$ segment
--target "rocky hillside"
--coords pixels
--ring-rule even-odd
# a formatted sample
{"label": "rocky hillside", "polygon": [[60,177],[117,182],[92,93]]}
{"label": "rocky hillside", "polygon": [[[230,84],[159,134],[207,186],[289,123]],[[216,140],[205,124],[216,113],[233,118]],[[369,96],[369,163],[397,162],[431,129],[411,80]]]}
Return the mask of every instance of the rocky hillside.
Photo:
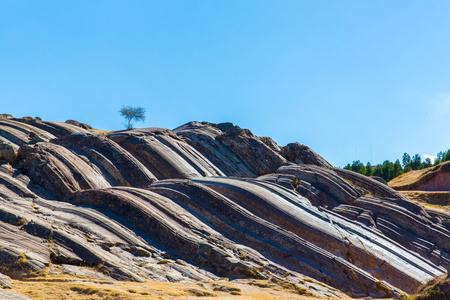
{"label": "rocky hillside", "polygon": [[389,186],[397,190],[409,190],[432,191],[450,191],[450,161],[446,161],[435,166],[419,170],[410,171],[394,179],[389,182]]}
{"label": "rocky hillside", "polygon": [[81,273],[87,265],[97,277],[140,282],[148,281],[193,282],[223,277],[267,279],[291,285],[300,293],[311,293],[320,297],[339,297],[344,293],[356,297],[398,297],[405,293],[413,293],[423,284],[437,276],[442,276],[450,266],[450,214],[432,215],[400,193],[378,181],[350,171],[334,168],[323,158],[306,146],[296,143],[281,147],[269,138],[254,136],[252,132],[229,123],[218,124],[191,122],[172,130],[161,128],[147,128],[101,134],[78,122],[64,123],[3,116],[0,124],[0,272],[12,278],[22,278],[44,273]]}

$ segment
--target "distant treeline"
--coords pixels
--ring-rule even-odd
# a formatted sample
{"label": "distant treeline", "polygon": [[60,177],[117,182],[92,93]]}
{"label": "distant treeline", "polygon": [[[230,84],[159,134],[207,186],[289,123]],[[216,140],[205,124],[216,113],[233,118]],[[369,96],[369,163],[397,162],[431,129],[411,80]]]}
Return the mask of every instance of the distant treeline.
{"label": "distant treeline", "polygon": [[403,154],[402,162],[401,164],[398,158],[395,162],[390,162],[388,159],[381,164],[379,164],[374,167],[368,162],[365,166],[360,160],[353,161],[352,165],[348,164],[343,168],[349,170],[368,176],[377,176],[383,178],[387,182],[394,178],[399,176],[412,170],[417,170],[433,166],[446,161],[450,161],[450,150],[442,152],[442,151],[438,153],[434,163],[432,163],[430,158],[427,158],[422,162],[421,157],[418,153],[411,157],[407,152]]}

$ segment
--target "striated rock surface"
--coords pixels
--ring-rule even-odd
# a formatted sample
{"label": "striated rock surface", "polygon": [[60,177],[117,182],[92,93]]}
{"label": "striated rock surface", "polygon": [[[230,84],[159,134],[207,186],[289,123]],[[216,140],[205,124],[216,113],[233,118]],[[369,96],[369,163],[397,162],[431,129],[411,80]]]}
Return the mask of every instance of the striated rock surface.
{"label": "striated rock surface", "polygon": [[[254,136],[249,130],[227,123],[190,122],[172,131],[164,128],[148,128],[114,132],[104,136],[75,121],[66,123],[42,121],[38,118],[0,117],[0,146],[0,170],[0,272],[12,278],[21,278],[47,272],[73,274],[100,279],[132,280],[140,282],[147,280],[193,282],[201,280],[215,280],[221,277],[267,279],[292,285],[299,291],[307,291],[320,297],[342,297],[342,292],[355,297],[399,297],[404,293],[412,293],[434,277],[443,275],[450,266],[450,215],[423,208],[381,182],[350,171],[334,168],[307,146],[296,143],[281,147],[270,138]],[[5,276],[4,286],[10,284]]]}
{"label": "striated rock surface", "polygon": [[344,179],[339,176],[332,170],[325,168],[312,165],[288,165],[280,168],[278,173],[294,175],[300,187],[299,191],[305,190],[305,197],[310,193],[318,195],[314,197],[315,205],[320,206],[333,207],[343,203],[350,204],[356,199],[366,193],[365,190],[352,185]]}
{"label": "striated rock surface", "polygon": [[88,124],[82,123],[75,120],[66,120],[65,123],[73,125],[80,127],[84,129],[94,129]]}
{"label": "striated rock surface", "polygon": [[117,143],[133,155],[159,179],[178,178],[189,178],[207,176],[220,176],[225,175],[219,169],[193,147],[183,141],[171,130],[158,128],[149,128],[145,129],[137,129],[120,132],[112,133],[107,136]]}
{"label": "striated rock surface", "polygon": [[58,199],[64,199],[76,191],[86,189],[101,188],[111,186],[99,169],[89,163],[89,160],[82,157],[70,150],[61,146],[51,143],[38,143],[32,147],[20,148],[25,152],[23,168],[24,172],[37,184],[43,187]]}
{"label": "striated rock surface", "polygon": [[22,118],[13,118],[8,121],[15,121],[29,125],[39,129],[53,135],[57,137],[61,137],[67,135],[75,133],[85,133],[90,131],[83,128],[70,124],[62,122],[43,121],[38,118],[27,117]]}
{"label": "striated rock surface", "polygon": [[113,141],[100,134],[82,133],[68,135],[59,139],[52,140],[53,143],[60,145],[77,153],[88,158],[91,165],[95,165],[102,173],[111,185],[123,186],[146,187],[157,179],[140,161]]}
{"label": "striated rock surface", "polygon": [[271,147],[267,145],[259,138],[252,134],[250,130],[241,128],[230,123],[225,123],[215,124],[204,122],[190,122],[173,130],[175,133],[187,139],[187,141],[220,169],[226,176],[252,177],[269,173],[275,172],[278,167],[286,163],[286,159],[274,151]]}
{"label": "striated rock surface", "polygon": [[281,155],[288,160],[297,164],[307,164],[314,165],[327,168],[332,168],[331,164],[330,164],[322,157],[315,152],[310,148],[297,142],[298,143],[291,143],[281,149]]}
{"label": "striated rock surface", "polygon": [[[361,295],[365,293],[357,283],[363,281],[370,287],[369,295],[380,296],[381,291],[377,291],[375,285],[376,279],[359,267],[372,270],[379,280],[404,282],[408,280],[411,288],[419,287],[421,280],[415,282],[409,277],[435,268],[436,274],[442,272],[435,266],[423,265],[405,277],[406,268],[401,271],[389,265],[398,263],[398,257],[389,259],[399,246],[391,241],[380,241],[380,234],[359,228],[360,226],[321,211],[309,204],[308,200],[279,186],[257,181],[244,182],[236,179],[214,178],[209,179],[199,179],[195,181],[207,186],[221,194],[216,194],[202,186],[186,182],[169,182],[163,181],[152,184],[151,189],[181,201],[194,212],[205,217],[205,221],[209,222],[229,238],[240,242],[260,251],[268,258],[278,260],[283,257],[291,258],[283,264],[287,267],[318,279],[333,286],[341,286],[345,281],[347,285],[346,292],[355,295]],[[351,270],[357,274],[349,279],[345,270]],[[416,263],[411,261],[407,263],[410,267]],[[367,249],[374,249],[373,253],[367,253]],[[380,264],[383,268],[377,269]],[[180,192],[187,196],[182,196]]]}
{"label": "striated rock surface", "polygon": [[411,203],[409,199],[402,194],[396,191],[387,185],[380,181],[376,179],[369,177],[363,175],[355,172],[343,169],[338,168],[334,168],[334,172],[343,178],[347,180],[356,186],[364,189],[373,196],[391,198],[397,199],[403,203],[407,205]]}

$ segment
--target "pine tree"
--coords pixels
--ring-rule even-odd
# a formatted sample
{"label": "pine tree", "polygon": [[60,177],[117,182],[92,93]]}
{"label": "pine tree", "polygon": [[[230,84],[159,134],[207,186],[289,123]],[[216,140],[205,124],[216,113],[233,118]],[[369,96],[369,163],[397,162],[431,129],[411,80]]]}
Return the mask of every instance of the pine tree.
{"label": "pine tree", "polygon": [[403,168],[405,173],[411,170],[411,159],[410,155],[405,152],[403,155],[402,161],[403,165]]}
{"label": "pine tree", "polygon": [[367,162],[366,167],[366,176],[372,176],[373,172],[372,166],[371,166],[370,162]]}

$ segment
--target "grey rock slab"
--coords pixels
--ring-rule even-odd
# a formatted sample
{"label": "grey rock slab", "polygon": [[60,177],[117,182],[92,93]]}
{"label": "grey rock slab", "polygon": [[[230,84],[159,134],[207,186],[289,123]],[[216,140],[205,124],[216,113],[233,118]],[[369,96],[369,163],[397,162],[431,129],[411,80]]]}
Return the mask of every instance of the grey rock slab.
{"label": "grey rock slab", "polygon": [[315,165],[320,167],[329,168],[333,168],[331,164],[326,161],[323,157],[317,154],[317,153],[307,146],[296,142],[298,143],[291,143],[281,148],[281,155],[287,159],[287,160],[297,164],[308,164]]}
{"label": "grey rock slab", "polygon": [[274,151],[266,145],[248,129],[242,129],[238,126],[232,126],[230,129],[226,130],[223,134],[216,137],[219,141],[229,149],[238,157],[256,174],[261,175],[271,173],[276,171],[278,167],[286,163],[286,159]]}
{"label": "grey rock slab", "polygon": [[27,135],[29,139],[33,139],[34,137],[38,136],[48,141],[49,140],[54,138],[56,137],[52,134],[46,131],[31,125],[24,123],[12,120],[10,120],[4,121],[0,120],[0,125],[2,125],[10,127],[18,130],[21,131]]}
{"label": "grey rock slab", "polygon": [[[266,220],[257,214],[247,205],[241,206],[243,200],[236,200],[238,191],[234,190],[233,197],[229,198],[231,193],[225,193],[226,197],[222,196],[224,190],[217,189],[213,191],[194,183],[170,180],[156,182],[150,187],[155,191],[173,199],[184,206],[196,215],[202,216],[202,220],[208,223],[229,238],[240,242],[250,247],[264,252],[268,258],[290,257],[288,261],[283,262],[288,264],[294,271],[298,270],[307,275],[338,288],[358,294],[358,284],[349,283],[346,275],[342,273],[344,269],[352,270],[361,276],[360,281],[369,280],[365,283],[370,287],[371,277],[367,273],[351,263],[343,269],[337,266],[350,263],[305,240],[299,235],[281,228],[283,225],[271,219]],[[401,272],[389,266],[389,262],[386,267],[400,276],[416,287],[421,284],[415,274],[401,275],[408,266],[403,266]],[[208,183],[219,180],[219,178],[195,180],[201,183]],[[291,199],[294,203],[307,205],[308,200]],[[422,281],[433,276],[421,270]],[[311,234],[306,230],[299,229],[297,232],[303,231],[303,236],[310,238]],[[310,216],[304,223],[319,223]],[[251,184],[234,180],[240,187]],[[352,239],[352,233],[348,232],[349,238],[356,243],[360,243],[357,238]],[[273,198],[281,197],[272,191],[271,195],[266,196]],[[327,239],[326,229],[320,239]],[[247,189],[246,196],[255,201]],[[288,206],[290,211],[295,211],[295,205]],[[376,294],[376,289],[368,288],[372,294]],[[284,216],[274,213],[278,218],[284,220]],[[331,229],[342,239],[337,229]],[[324,225],[330,224],[329,220],[323,221]],[[232,179],[220,178],[220,180],[230,181]],[[264,207],[254,202],[253,206]],[[276,191],[282,194],[291,192],[281,191]],[[284,205],[288,202],[283,198]],[[362,255],[365,250],[359,250]],[[379,258],[379,264],[384,262]],[[273,210],[273,206],[266,209]],[[213,189],[217,186],[210,185]],[[383,276],[381,271],[378,276]],[[385,272],[385,278],[389,272]],[[276,187],[271,187],[274,191]],[[300,256],[302,260],[297,260]],[[371,259],[376,261],[376,257]],[[405,286],[401,288],[411,288]]]}
{"label": "grey rock slab", "polygon": [[277,184],[289,189],[295,190],[297,185],[298,185],[298,179],[293,175],[285,174],[272,173],[257,177],[258,180],[276,183]]}
{"label": "grey rock slab", "polygon": [[60,137],[74,133],[89,132],[89,131],[80,127],[62,122],[43,121],[39,119],[35,118],[27,117],[22,118],[11,118],[12,121],[20,122],[38,128],[55,136]]}
{"label": "grey rock slab", "polygon": [[257,178],[258,180],[272,182],[282,186],[286,188],[291,189],[296,191],[302,196],[306,198],[315,206],[331,207],[335,207],[340,204],[331,196],[317,188],[309,182],[303,180],[299,180],[295,175],[291,174],[272,173],[270,174],[264,175]]}
{"label": "grey rock slab", "polygon": [[[363,228],[356,223],[332,216],[319,210],[311,205],[300,196],[281,187],[263,185],[256,180],[250,180],[246,182],[237,179],[223,178],[197,179],[195,181],[206,185],[235,201],[256,215],[298,235],[306,239],[317,246],[358,266],[373,273],[376,277],[384,279],[398,286],[400,282],[410,279],[410,284],[418,286],[432,276],[442,273],[439,268],[427,260],[420,260],[412,253],[398,256],[396,251],[386,250],[386,244],[391,249],[396,249],[400,253],[409,252],[394,242],[367,228]],[[386,266],[382,269],[374,271],[381,264]],[[405,271],[411,268],[416,271]],[[428,272],[431,267],[435,271]]]}
{"label": "grey rock slab", "polygon": [[0,135],[3,139],[7,139],[8,140],[12,143],[20,146],[29,142],[29,138],[28,134],[27,134],[22,131],[12,127],[0,124]]}
{"label": "grey rock slab", "polygon": [[75,191],[87,189],[108,187],[111,186],[99,169],[90,164],[88,160],[61,146],[50,143],[37,143],[30,153],[25,157],[24,169],[28,176],[36,183],[42,186],[59,199],[64,199],[68,197]]}
{"label": "grey rock slab", "polygon": [[164,135],[160,135],[156,137],[160,142],[164,144],[179,155],[186,161],[191,165],[203,176],[225,176],[225,174],[194,148],[190,145],[185,142],[178,139],[175,139],[170,136]]}
{"label": "grey rock slab", "polygon": [[403,204],[412,203],[408,198],[399,192],[391,188],[387,185],[371,177],[366,176],[352,171],[339,168],[333,168],[334,172],[343,178],[349,181],[354,185],[362,188],[366,190],[373,196],[377,197],[392,198],[400,200],[403,200]]}
{"label": "grey rock slab", "polygon": [[180,139],[172,130],[166,128],[154,127],[149,127],[147,128],[140,128],[128,130],[118,131],[113,132],[108,134],[107,137],[119,144],[131,138],[138,136],[152,136],[163,135],[168,136],[175,139]]}
{"label": "grey rock slab", "polygon": [[94,129],[88,124],[82,123],[75,120],[66,120],[65,123],[69,124],[89,130],[90,129]]}
{"label": "grey rock slab", "polygon": [[148,246],[143,239],[138,237],[133,231],[98,211],[88,207],[78,207],[71,204],[45,200],[38,197],[35,201],[35,208],[39,213],[39,215],[43,217],[48,221],[60,227],[68,226],[82,231],[84,235],[100,244],[117,245],[128,245],[133,252],[132,247],[140,247],[150,252],[157,252],[156,249]]}
{"label": "grey rock slab", "polygon": [[[195,177],[223,175],[223,173],[198,151],[188,144],[183,141],[171,131],[166,130],[162,132],[158,131],[150,131],[141,131],[134,134],[130,132],[121,133],[119,136],[112,134],[107,136],[112,139],[118,141],[121,146],[128,151],[153,173],[158,179],[177,178],[191,178]],[[121,136],[126,134],[127,138]]]}
{"label": "grey rock slab", "polygon": [[[307,182],[317,189],[329,195],[336,203],[345,204],[351,203],[357,198],[363,195],[366,192],[353,186],[348,182],[342,178],[332,170],[325,168],[312,165],[287,165],[279,168],[278,172],[282,174],[288,174],[295,175],[298,180]],[[325,204],[332,204],[332,202],[326,200]],[[314,200],[317,202],[318,198]]]}
{"label": "grey rock slab", "polygon": [[[157,258],[162,256],[163,252],[153,247],[131,230],[98,211],[85,207],[77,207],[69,203],[47,200],[40,198],[23,198],[12,192],[12,197],[7,199],[0,198],[0,221],[8,223],[4,225],[14,233],[7,231],[3,237],[0,233],[0,250],[4,259],[3,266],[15,266],[10,271],[20,276],[33,272],[40,271],[51,262],[55,265],[59,263],[97,266],[103,271],[107,271],[114,279],[143,281],[142,275],[148,279],[163,280],[166,275],[155,277],[155,269],[161,269],[164,265],[158,265],[153,257]],[[142,266],[153,263],[154,268],[148,269]],[[203,275],[203,279],[213,279],[218,277]],[[198,272],[191,272],[193,277],[201,277]],[[15,237],[14,232],[20,235],[20,239]],[[34,240],[38,245],[30,244]],[[16,263],[23,261],[23,265]]]}
{"label": "grey rock slab", "polygon": [[0,264],[5,271],[6,269],[9,275],[16,275],[21,276],[30,272],[43,272],[45,268],[50,262],[48,248],[46,241],[28,234],[15,226],[3,223],[0,223]]}
{"label": "grey rock slab", "polygon": [[226,258],[238,255],[218,245],[229,243],[222,236],[200,221],[194,216],[169,199],[153,192],[140,189],[122,187],[99,190],[80,191],[76,193],[75,203],[94,206],[106,210],[119,216],[132,224],[137,229],[146,234],[148,238],[186,260],[215,269],[220,272],[242,273],[249,269],[258,267],[257,265],[243,261],[232,262]]}
{"label": "grey rock slab", "polygon": [[25,183],[20,180],[12,175],[5,172],[0,172],[0,195],[4,192],[10,192],[7,194],[12,195],[16,195],[20,197],[29,197],[33,198],[36,197],[34,193],[25,185]]}
{"label": "grey rock slab", "polygon": [[61,265],[61,269],[62,273],[78,276],[87,277],[87,278],[96,279],[109,280],[113,280],[113,278],[102,273],[97,272],[90,270],[78,266],[63,264]]}
{"label": "grey rock slab", "polygon": [[281,148],[282,149],[272,138],[268,137],[259,137],[257,138],[272,150],[278,153],[281,152]]}
{"label": "grey rock slab", "polygon": [[396,240],[403,245],[415,251],[418,251],[416,242],[411,243],[411,240],[422,239],[431,243],[427,251],[421,251],[424,256],[430,258],[429,254],[436,248],[442,252],[443,257],[435,262],[440,263],[447,268],[450,267],[448,263],[450,240],[450,231],[446,228],[438,223],[433,223],[428,217],[416,212],[409,210],[401,205],[397,205],[392,199],[386,198],[362,197],[355,201],[355,204],[371,212],[378,228],[392,238]]}
{"label": "grey rock slab", "polygon": [[342,204],[337,207],[333,208],[333,211],[353,220],[359,221],[361,223],[369,227],[371,227],[376,228],[376,224],[374,220],[373,219],[373,214],[371,211],[365,210],[359,207],[348,205]]}
{"label": "grey rock slab", "polygon": [[430,209],[426,209],[426,212],[433,218],[434,222],[441,225],[448,230],[450,230],[450,214],[441,211]]}
{"label": "grey rock slab", "polygon": [[10,289],[14,288],[14,286],[10,277],[1,273],[0,274],[0,287],[3,289]]}
{"label": "grey rock slab", "polygon": [[84,133],[77,133],[60,138],[52,141],[52,143],[60,145],[73,150],[86,156],[89,160],[91,164],[96,164],[112,185],[130,186],[141,187],[146,187],[157,179],[147,168],[132,155],[121,147],[114,141],[98,134]]}
{"label": "grey rock slab", "polygon": [[219,168],[228,176],[235,176],[252,177],[273,172],[281,165],[287,161],[279,154],[258,137],[252,134],[249,130],[240,128],[230,123],[215,124],[204,122],[190,122],[173,130],[183,138],[206,157],[210,161]]}

